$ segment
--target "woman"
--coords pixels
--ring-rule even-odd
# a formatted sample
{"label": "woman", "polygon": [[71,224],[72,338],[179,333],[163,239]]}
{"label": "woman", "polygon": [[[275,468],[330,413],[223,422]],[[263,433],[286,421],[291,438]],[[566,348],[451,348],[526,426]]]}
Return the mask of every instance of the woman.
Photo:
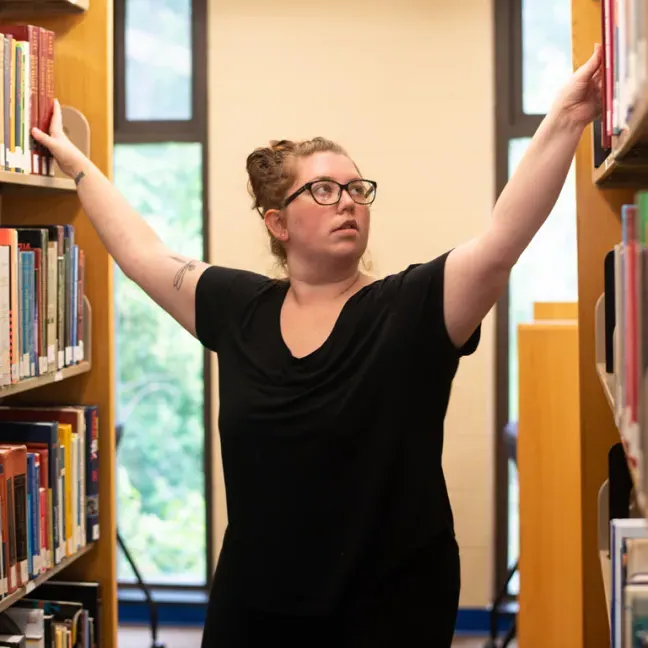
{"label": "woman", "polygon": [[516,173],[498,200],[484,234],[430,261],[376,281],[359,270],[369,233],[370,211],[377,184],[364,178],[340,146],[322,139],[299,143],[283,142],[252,152],[247,161],[251,192],[270,236],[272,249],[286,269],[286,281],[179,257],[167,248],[102,175],[65,137],[57,103],[49,135],[35,129],[34,137],[49,148],[63,171],[77,181],[79,197],[100,237],[123,271],[219,358],[220,427],[229,521],[213,585],[203,640],[203,647],[264,646],[450,646],[460,591],[459,556],[441,462],[444,420],[452,383],[460,358],[477,348],[481,320],[504,291],[513,265],[549,214],[559,194],[584,128],[599,112],[601,58],[598,46],[589,61],[576,71],[537,132]]}

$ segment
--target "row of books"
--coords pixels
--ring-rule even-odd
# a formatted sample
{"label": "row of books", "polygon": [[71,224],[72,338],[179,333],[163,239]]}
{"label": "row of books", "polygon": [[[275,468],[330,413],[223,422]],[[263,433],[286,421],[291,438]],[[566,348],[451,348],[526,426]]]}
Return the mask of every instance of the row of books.
{"label": "row of books", "polygon": [[28,587],[31,582],[99,537],[99,491],[98,486],[99,418],[97,406],[44,406],[0,407],[0,536],[2,540],[0,555],[0,598],[10,595],[22,586]]}
{"label": "row of books", "polygon": [[612,572],[612,579],[610,608],[611,648],[631,648],[648,645],[648,521],[644,518],[628,518],[626,519],[613,519],[610,523],[610,560]]}
{"label": "row of books", "polygon": [[606,372],[615,376],[615,419],[626,453],[627,459],[642,487],[645,478],[644,459],[646,448],[644,438],[648,439],[648,402],[645,397],[648,373],[648,270],[646,250],[648,231],[648,191],[640,191],[634,196],[635,203],[623,205],[621,210],[622,228],[622,238],[606,256],[604,274],[605,296],[605,358]]}
{"label": "row of books", "polygon": [[612,137],[620,135],[627,127],[633,111],[639,99],[641,90],[648,79],[648,6],[644,0],[601,0],[601,42],[603,50],[604,71],[602,81],[602,115],[601,144],[603,149],[611,149]]}
{"label": "row of books", "polygon": [[0,227],[0,386],[4,386],[29,378],[53,372],[84,360],[84,318],[85,254],[75,242],[75,230],[73,224],[23,227]]}
{"label": "row of books", "polygon": [[16,25],[0,24],[0,104],[0,167],[7,171],[45,175],[54,175],[54,166],[52,158],[46,148],[39,145],[31,135],[31,127],[39,127],[47,133],[53,111],[54,93],[54,48],[55,36],[53,31],[34,25],[22,24]]}
{"label": "row of books", "polygon": [[9,646],[15,648],[99,648],[101,644],[99,627],[101,600],[100,585],[95,582],[81,582],[52,580],[41,585],[22,599],[18,601],[0,615],[0,646]]}

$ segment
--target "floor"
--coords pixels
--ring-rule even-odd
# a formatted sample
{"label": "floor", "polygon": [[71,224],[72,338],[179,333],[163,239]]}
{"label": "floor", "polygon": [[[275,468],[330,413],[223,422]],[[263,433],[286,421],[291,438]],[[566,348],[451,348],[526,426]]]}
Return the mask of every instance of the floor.
{"label": "floor", "polygon": [[[193,629],[189,630],[181,629],[163,629],[159,637],[159,641],[164,644],[164,648],[200,648],[201,631]],[[151,648],[150,634],[147,628],[121,627],[119,633],[118,648]],[[453,642],[453,647],[460,648],[483,648],[486,638],[470,637],[460,637]]]}

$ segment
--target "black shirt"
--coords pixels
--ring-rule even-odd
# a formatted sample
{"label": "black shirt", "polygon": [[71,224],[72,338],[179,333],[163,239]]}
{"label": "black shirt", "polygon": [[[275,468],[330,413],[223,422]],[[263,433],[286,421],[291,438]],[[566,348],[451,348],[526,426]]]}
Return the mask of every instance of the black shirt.
{"label": "black shirt", "polygon": [[289,283],[246,271],[210,266],[199,279],[196,295],[196,328],[199,341],[218,354],[220,407],[219,420],[228,521],[217,577],[225,580],[249,606],[288,613],[320,613],[329,611],[351,592],[365,590],[423,546],[441,536],[454,537],[453,519],[442,469],[443,426],[452,382],[461,356],[475,351],[479,340],[479,326],[465,347],[456,349],[448,335],[443,314],[443,290],[446,253],[427,263],[414,265],[360,289],[345,304],[329,337],[320,348],[303,358],[294,358],[284,342],[280,331],[280,313]]}

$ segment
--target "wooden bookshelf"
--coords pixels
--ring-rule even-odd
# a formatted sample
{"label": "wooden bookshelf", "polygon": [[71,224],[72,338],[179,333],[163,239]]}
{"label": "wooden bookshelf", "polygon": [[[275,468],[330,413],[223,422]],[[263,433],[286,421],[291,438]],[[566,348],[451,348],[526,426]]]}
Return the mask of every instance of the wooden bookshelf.
{"label": "wooden bookshelf", "polygon": [[[10,392],[2,405],[38,403],[96,404],[99,408],[100,451],[99,456],[100,538],[88,550],[63,565],[58,575],[67,580],[96,581],[100,583],[102,604],[100,621],[102,645],[106,648],[117,648],[116,524],[114,411],[115,407],[114,381],[113,296],[113,262],[81,207],[72,181],[59,178],[20,178],[26,182],[1,185],[4,177],[0,174],[1,220],[5,225],[72,224],[75,229],[75,241],[86,254],[85,293],[92,308],[92,329],[90,348],[85,351],[92,361],[65,369],[53,378],[37,379],[30,389]],[[55,31],[55,94],[62,105],[77,108],[87,119],[91,127],[91,159],[108,178],[112,177],[113,126],[113,0],[93,0],[73,3],[66,0],[23,0],[7,3],[0,1],[0,16],[12,8],[11,22],[36,24]]]}
{"label": "wooden bookshelf", "polygon": [[[580,427],[572,433],[580,436],[580,463],[582,494],[581,520],[582,524],[581,554],[583,569],[582,598],[583,647],[591,648],[606,648],[611,644],[604,581],[601,575],[602,564],[598,535],[598,498],[601,487],[608,478],[608,451],[620,438],[614,411],[615,379],[606,373],[597,331],[597,305],[604,290],[604,257],[621,239],[621,209],[623,204],[633,203],[636,190],[648,184],[648,87],[644,87],[626,132],[613,140],[611,153],[600,168],[594,168],[594,145],[598,146],[591,126],[586,130],[576,153],[576,194],[578,259],[579,333],[578,339],[579,371]],[[595,43],[601,43],[601,3],[588,0],[572,0],[572,39],[574,68],[582,65],[591,55]],[[640,491],[639,479],[636,473],[632,475]]]}

